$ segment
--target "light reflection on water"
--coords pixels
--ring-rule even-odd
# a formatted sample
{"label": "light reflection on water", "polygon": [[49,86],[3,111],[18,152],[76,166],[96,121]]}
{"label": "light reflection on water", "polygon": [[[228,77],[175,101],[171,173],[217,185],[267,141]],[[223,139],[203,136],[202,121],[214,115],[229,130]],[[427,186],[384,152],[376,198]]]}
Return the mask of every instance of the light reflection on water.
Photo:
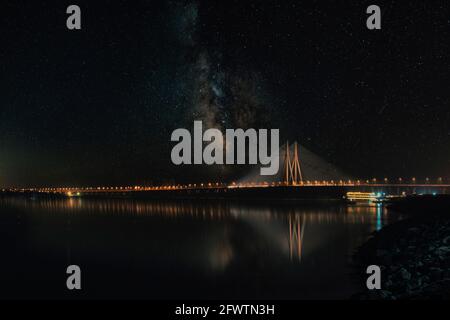
{"label": "light reflection on water", "polygon": [[[12,236],[18,245],[18,250],[24,249],[23,259],[28,262],[37,259],[48,265],[49,261],[56,261],[54,265],[77,263],[90,270],[100,279],[95,287],[95,296],[166,298],[185,297],[308,298],[346,298],[354,289],[350,276],[350,257],[356,248],[373,232],[389,222],[391,218],[381,206],[348,206],[302,205],[298,203],[257,203],[173,201],[144,201],[117,199],[48,199],[0,198],[0,208],[9,218],[3,221],[0,228],[12,228],[16,231]],[[96,269],[109,271],[108,267],[121,272],[115,275],[128,284],[108,286]],[[150,294],[146,289],[146,283],[157,289]],[[48,295],[58,294],[49,290]]]}

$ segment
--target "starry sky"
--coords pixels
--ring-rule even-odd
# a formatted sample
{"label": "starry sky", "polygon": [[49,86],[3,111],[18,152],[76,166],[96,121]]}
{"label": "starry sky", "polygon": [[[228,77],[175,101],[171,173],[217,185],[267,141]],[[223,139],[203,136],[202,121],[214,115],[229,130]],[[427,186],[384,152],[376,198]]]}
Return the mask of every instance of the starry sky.
{"label": "starry sky", "polygon": [[[193,120],[202,120],[208,127],[227,128],[279,128],[282,139],[296,140],[322,158],[355,177],[450,177],[450,4],[446,1],[314,1],[219,1],[95,0],[58,1],[4,0],[0,7],[0,186],[28,186],[123,185],[218,180],[233,175],[228,168],[204,167],[176,167],[170,162],[171,132],[180,127],[191,128]],[[82,30],[70,31],[66,28],[66,7],[71,4],[80,5],[82,12]],[[366,28],[366,7],[372,4],[380,5],[382,12],[382,30],[371,31]]]}

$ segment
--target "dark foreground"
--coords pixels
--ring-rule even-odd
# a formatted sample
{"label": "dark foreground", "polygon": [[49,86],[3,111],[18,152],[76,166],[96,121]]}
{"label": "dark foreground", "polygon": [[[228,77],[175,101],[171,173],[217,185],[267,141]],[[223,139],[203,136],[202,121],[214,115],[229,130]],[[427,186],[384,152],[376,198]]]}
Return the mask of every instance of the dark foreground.
{"label": "dark foreground", "polygon": [[365,267],[372,264],[379,265],[382,271],[382,290],[366,291],[354,297],[360,299],[450,299],[450,198],[446,196],[425,196],[403,199],[394,203],[391,207],[396,210],[408,213],[410,218],[391,225],[374,234],[372,238],[360,248],[355,256],[358,263],[362,278],[366,278]]}

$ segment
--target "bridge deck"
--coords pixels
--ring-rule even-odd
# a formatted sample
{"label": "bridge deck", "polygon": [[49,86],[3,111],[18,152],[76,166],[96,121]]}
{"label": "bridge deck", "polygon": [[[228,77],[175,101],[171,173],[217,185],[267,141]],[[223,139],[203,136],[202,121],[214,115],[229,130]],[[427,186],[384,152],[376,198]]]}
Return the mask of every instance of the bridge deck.
{"label": "bridge deck", "polygon": [[78,187],[56,188],[16,188],[2,189],[1,192],[31,192],[55,194],[65,194],[70,195],[100,193],[123,193],[159,191],[175,191],[190,190],[197,191],[235,189],[256,189],[267,188],[271,189],[282,188],[309,188],[341,188],[354,190],[372,188],[409,188],[407,189],[434,188],[445,189],[450,188],[450,184],[430,184],[398,183],[305,183],[294,185],[286,185],[285,183],[245,184],[231,184],[209,183],[207,184],[175,185],[155,186],[138,186],[116,187]]}

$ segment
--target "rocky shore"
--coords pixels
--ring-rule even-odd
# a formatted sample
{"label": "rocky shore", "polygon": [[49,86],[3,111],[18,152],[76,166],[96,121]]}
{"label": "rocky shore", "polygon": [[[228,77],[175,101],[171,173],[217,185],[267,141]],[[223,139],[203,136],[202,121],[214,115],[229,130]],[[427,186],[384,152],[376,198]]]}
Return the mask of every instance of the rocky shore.
{"label": "rocky shore", "polygon": [[381,269],[381,290],[370,290],[365,289],[360,293],[352,297],[356,299],[381,299],[385,300],[412,299],[450,299],[450,218],[442,215],[428,215],[427,219],[415,216],[386,227],[376,233],[363,245],[359,248],[354,257],[355,263],[364,285],[368,276],[365,272],[368,265],[378,265]]}

